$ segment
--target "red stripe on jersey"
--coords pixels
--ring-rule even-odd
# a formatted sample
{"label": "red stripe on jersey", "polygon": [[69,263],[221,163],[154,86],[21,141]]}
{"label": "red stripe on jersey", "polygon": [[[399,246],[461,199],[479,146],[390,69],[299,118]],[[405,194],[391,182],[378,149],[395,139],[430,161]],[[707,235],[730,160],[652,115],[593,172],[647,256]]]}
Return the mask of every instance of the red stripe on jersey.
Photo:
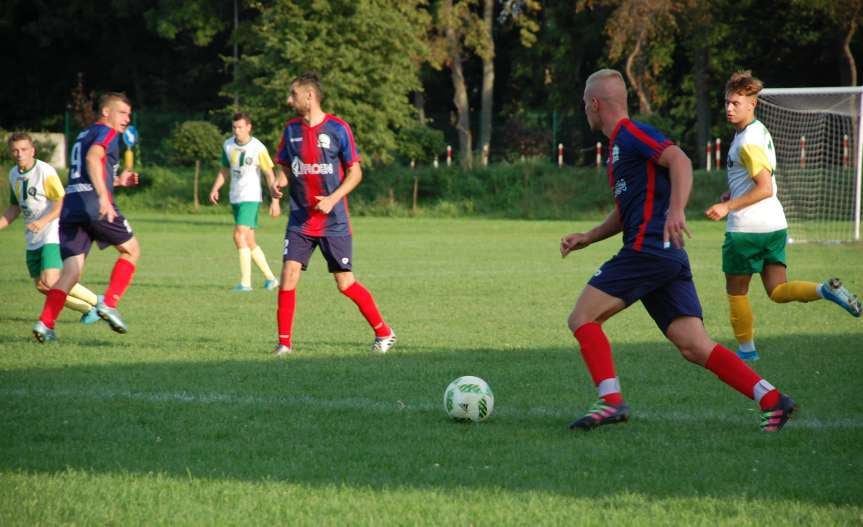
{"label": "red stripe on jersey", "polygon": [[[108,178],[107,155],[107,151],[111,142],[116,135],[116,131],[110,127],[103,141],[93,143],[104,147],[104,153],[101,158],[102,174],[102,178],[107,190],[108,188]],[[109,202],[113,203],[113,193],[109,190],[108,195]]]}
{"label": "red stripe on jersey", "polygon": [[357,150],[356,145],[352,131],[350,127],[347,122],[339,118],[332,115],[327,114],[328,118],[339,124],[343,126],[347,133],[349,140],[350,144],[348,145],[350,153],[354,158],[350,163],[346,164],[346,168],[348,168],[356,162],[360,162],[360,157]]}
{"label": "red stripe on jersey", "polygon": [[[315,197],[325,195],[323,183],[323,176],[319,174],[305,173],[302,177],[307,202],[306,204],[308,217],[303,230],[304,234],[312,236],[324,236],[328,214],[315,209],[318,201]],[[303,163],[309,165],[316,165],[320,163],[320,151],[318,145],[318,132],[320,125],[311,127],[304,124],[302,128],[302,144],[300,152],[300,157]]]}
{"label": "red stripe on jersey", "polygon": [[646,231],[648,224],[652,217],[655,191],[655,165],[652,160],[648,160],[646,164],[647,180],[647,190],[644,207],[643,221],[639,228],[633,247],[633,250],[640,251],[642,247]]}
{"label": "red stripe on jersey", "polygon": [[633,124],[630,120],[626,119],[621,122],[633,136],[640,141],[648,145],[654,152],[653,160],[654,159],[658,160],[659,156],[664,149],[672,143],[667,140],[661,144],[656,141]]}

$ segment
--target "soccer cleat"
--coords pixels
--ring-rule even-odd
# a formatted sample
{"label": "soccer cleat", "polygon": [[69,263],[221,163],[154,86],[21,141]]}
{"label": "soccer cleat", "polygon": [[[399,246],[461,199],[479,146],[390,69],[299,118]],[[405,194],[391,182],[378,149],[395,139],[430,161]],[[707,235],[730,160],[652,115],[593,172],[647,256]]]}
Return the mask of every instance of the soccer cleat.
{"label": "soccer cleat", "polygon": [[837,278],[831,278],[822,283],[820,288],[823,298],[827,299],[837,304],[848,312],[853,316],[860,317],[863,312],[863,307],[860,300],[857,296],[850,293],[846,288],[842,286],[842,282]]}
{"label": "soccer cleat", "polygon": [[80,323],[85,324],[92,324],[102,319],[101,318],[98,313],[95,307],[90,309],[87,313],[83,314],[80,319]]}
{"label": "soccer cleat", "polygon": [[588,431],[600,426],[610,424],[614,424],[628,421],[629,413],[629,407],[624,403],[617,405],[610,404],[599,398],[589,410],[587,414],[570,424],[569,428],[573,430],[580,429]]}
{"label": "soccer cleat", "polygon": [[736,351],[736,355],[742,360],[747,361],[756,361],[760,359],[759,353],[755,350],[751,351],[746,351],[739,349]]}
{"label": "soccer cleat", "polygon": [[796,403],[788,396],[781,394],[779,402],[774,406],[762,412],[760,425],[763,432],[776,432],[782,429],[788,420],[792,418],[797,409]]}
{"label": "soccer cleat", "polygon": [[99,316],[108,323],[113,331],[123,334],[127,333],[128,329],[127,325],[123,321],[117,309],[107,306],[101,298],[95,308]]}
{"label": "soccer cleat", "polygon": [[280,284],[278,280],[274,278],[275,279],[268,279],[264,281],[263,287],[267,290],[272,290],[278,288]]}
{"label": "soccer cleat", "polygon": [[253,290],[250,286],[247,286],[241,283],[236,285],[235,285],[232,290],[234,292],[249,292]]}
{"label": "soccer cleat", "polygon": [[58,340],[53,330],[49,328],[40,320],[34,326],[32,331],[34,336],[39,343],[51,342],[55,342]]}
{"label": "soccer cleat", "polygon": [[375,340],[371,348],[371,352],[376,353],[385,353],[389,351],[395,344],[397,340],[396,333],[393,330],[389,336],[381,337],[375,337]]}
{"label": "soccer cleat", "polygon": [[272,353],[275,356],[280,357],[292,354],[292,348],[286,345],[282,344],[278,344],[274,349]]}

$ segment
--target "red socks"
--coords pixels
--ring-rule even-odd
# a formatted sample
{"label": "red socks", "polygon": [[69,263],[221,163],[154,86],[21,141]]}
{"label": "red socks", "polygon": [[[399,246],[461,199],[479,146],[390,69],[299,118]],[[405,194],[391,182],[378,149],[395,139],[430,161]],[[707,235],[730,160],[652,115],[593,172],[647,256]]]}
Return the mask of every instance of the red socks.
{"label": "red socks", "polygon": [[67,293],[60,289],[52,289],[47,292],[42,312],[39,319],[44,325],[50,329],[54,329],[55,325],[55,322],[64,306],[67,297]]}
{"label": "red socks", "polygon": [[116,262],[111,274],[109,284],[104,294],[104,303],[111,308],[116,308],[119,301],[128,287],[136,268],[132,262],[123,258],[119,258]]}
{"label": "red socks", "polygon": [[769,383],[758,375],[735,354],[720,344],[716,344],[708,359],[705,367],[714,373],[724,382],[742,394],[757,401],[763,411],[779,403],[779,392]]}
{"label": "red socks", "polygon": [[296,303],[296,289],[291,290],[279,290],[278,297],[277,319],[278,331],[278,340],[280,344],[291,347],[291,337],[292,327]]}
{"label": "red socks", "polygon": [[390,328],[385,324],[372,296],[359,282],[355,281],[352,285],[341,292],[356,304],[369,324],[374,329],[376,337],[384,337],[389,336],[392,332]]}
{"label": "red socks", "polygon": [[622,403],[622,399],[619,381],[616,376],[610,343],[598,323],[592,322],[583,325],[575,330],[574,335],[579,342],[583,359],[599,392],[599,396],[607,403],[616,405]]}

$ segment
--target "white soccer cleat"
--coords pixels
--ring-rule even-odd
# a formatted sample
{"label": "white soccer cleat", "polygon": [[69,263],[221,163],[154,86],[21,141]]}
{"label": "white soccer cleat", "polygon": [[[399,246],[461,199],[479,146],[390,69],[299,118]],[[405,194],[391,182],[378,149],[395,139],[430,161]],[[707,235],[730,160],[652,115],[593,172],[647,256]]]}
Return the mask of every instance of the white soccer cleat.
{"label": "white soccer cleat", "polygon": [[371,348],[371,352],[376,353],[385,353],[389,351],[395,344],[397,340],[395,332],[391,330],[391,334],[389,336],[381,337],[375,337],[375,341]]}
{"label": "white soccer cleat", "polygon": [[292,348],[286,345],[282,344],[278,344],[273,350],[272,354],[277,357],[281,357],[286,356],[292,354]]}
{"label": "white soccer cleat", "polygon": [[837,278],[831,278],[820,285],[820,289],[823,297],[835,303],[847,311],[853,316],[860,317],[863,312],[863,307],[860,300],[857,296],[852,294],[843,286],[841,281]]}

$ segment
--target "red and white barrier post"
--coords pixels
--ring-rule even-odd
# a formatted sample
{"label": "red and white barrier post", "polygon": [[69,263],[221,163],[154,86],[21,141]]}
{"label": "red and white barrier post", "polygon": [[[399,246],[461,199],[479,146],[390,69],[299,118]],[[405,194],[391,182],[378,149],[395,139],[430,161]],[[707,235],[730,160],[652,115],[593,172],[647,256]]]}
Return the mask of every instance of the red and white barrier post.
{"label": "red and white barrier post", "polygon": [[709,141],[707,141],[706,148],[706,169],[709,173],[712,169],[712,162],[713,158],[712,151],[712,143]]}
{"label": "red and white barrier post", "polygon": [[843,137],[843,167],[849,167],[849,137],[846,133]]}
{"label": "red and white barrier post", "polygon": [[561,167],[563,166],[563,156],[564,148],[562,143],[558,143],[558,166]]}
{"label": "red and white barrier post", "polygon": [[446,159],[447,167],[451,167],[452,163],[452,147],[449,145],[447,145],[446,155]]}
{"label": "red and white barrier post", "polygon": [[805,136],[801,136],[800,141],[800,168],[805,168],[806,160],[806,155],[805,146],[806,140]]}
{"label": "red and white barrier post", "polygon": [[597,169],[601,169],[602,163],[602,143],[597,141],[596,146],[596,167]]}
{"label": "red and white barrier post", "polygon": [[488,166],[489,158],[489,146],[490,145],[487,144],[483,145],[482,154],[482,163],[484,167]]}
{"label": "red and white barrier post", "polygon": [[715,140],[715,167],[717,171],[720,170],[721,164],[721,139],[717,137]]}

